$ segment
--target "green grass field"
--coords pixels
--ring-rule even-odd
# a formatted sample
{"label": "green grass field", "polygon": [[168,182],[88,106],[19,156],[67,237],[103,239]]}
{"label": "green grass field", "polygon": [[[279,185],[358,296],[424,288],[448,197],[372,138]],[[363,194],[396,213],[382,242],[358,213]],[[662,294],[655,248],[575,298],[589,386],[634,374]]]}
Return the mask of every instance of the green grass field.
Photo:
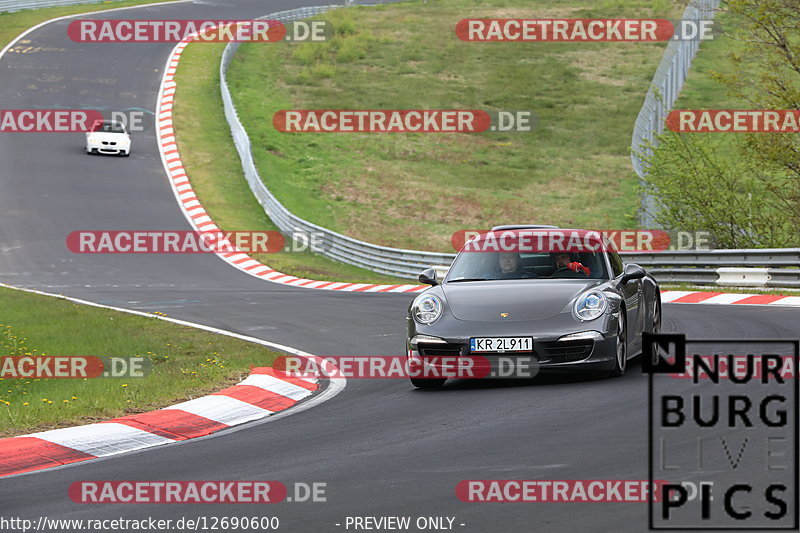
{"label": "green grass field", "polygon": [[[726,86],[712,77],[714,73],[732,74],[733,68],[729,54],[741,50],[742,44],[724,33],[709,41],[703,42],[692,64],[690,73],[673,108],[678,109],[748,109],[753,106],[730,94]],[[737,141],[737,134],[717,134],[718,152],[726,157],[738,157],[734,141]],[[735,17],[725,13],[719,13],[717,20],[726,31],[732,31],[737,23]]]}
{"label": "green grass field", "polygon": [[[712,40],[703,42],[693,62],[689,76],[674,107],[676,109],[732,109],[747,108],[747,103],[729,94],[726,86],[713,79],[712,73],[717,72],[728,74],[733,73],[733,67],[729,57],[731,53],[741,50],[743,44],[731,38],[727,33],[721,33]],[[716,19],[726,31],[733,31],[736,27],[737,21],[735,17],[723,12],[718,15]]]}
{"label": "green grass field", "polygon": [[149,411],[210,393],[238,382],[248,375],[251,366],[269,366],[278,354],[256,344],[156,319],[77,304],[61,299],[0,288],[0,356],[86,356],[143,357],[149,360],[152,371],[144,377],[135,378],[53,379],[0,379],[0,437],[105,420],[127,414]]}
{"label": "green grass field", "polygon": [[[580,18],[679,17],[683,6],[669,2],[625,2],[574,0],[569,2],[492,0],[450,0],[343,9],[325,15],[337,32],[329,43],[243,44],[228,73],[238,111],[252,140],[255,158],[262,178],[281,201],[297,215],[350,236],[385,245],[450,252],[450,235],[458,229],[487,227],[499,223],[553,223],[565,226],[616,228],[636,228],[637,191],[628,151],[633,124],[664,48],[664,43],[471,43],[459,41],[453,29],[461,18],[500,17],[561,17]],[[278,133],[271,124],[274,111],[290,109],[449,109],[532,110],[538,120],[532,133],[436,134],[366,134]]]}
{"label": "green grass field", "polygon": [[[177,87],[173,117],[177,141],[183,163],[196,194],[215,223],[225,231],[273,231],[277,229],[268,218],[252,193],[244,177],[239,159],[224,114],[219,91],[219,63],[224,44],[210,43],[196,43],[184,48],[176,75]],[[330,260],[321,255],[308,252],[282,252],[271,254],[251,254],[255,258],[279,271],[299,277],[322,280],[373,283],[410,283],[410,281],[379,274]]]}

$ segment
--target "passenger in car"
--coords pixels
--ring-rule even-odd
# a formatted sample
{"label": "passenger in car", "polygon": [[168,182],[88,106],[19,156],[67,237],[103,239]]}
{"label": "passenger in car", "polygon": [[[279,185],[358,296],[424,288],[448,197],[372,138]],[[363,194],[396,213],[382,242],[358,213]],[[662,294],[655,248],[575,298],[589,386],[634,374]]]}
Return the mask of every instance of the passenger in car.
{"label": "passenger in car", "polygon": [[579,262],[573,260],[570,253],[562,252],[554,252],[550,254],[554,267],[554,272],[549,276],[552,278],[586,278],[591,274],[590,269],[584,266]]}
{"label": "passenger in car", "polygon": [[522,263],[520,255],[518,252],[502,252],[504,253],[498,253],[499,279],[523,279],[536,278],[537,276],[528,272],[522,267]]}

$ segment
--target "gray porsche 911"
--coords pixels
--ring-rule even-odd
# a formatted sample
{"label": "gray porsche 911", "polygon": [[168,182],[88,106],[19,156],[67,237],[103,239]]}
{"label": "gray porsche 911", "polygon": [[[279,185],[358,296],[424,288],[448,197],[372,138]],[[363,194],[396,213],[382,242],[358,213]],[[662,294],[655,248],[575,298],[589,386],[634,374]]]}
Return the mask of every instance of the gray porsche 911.
{"label": "gray porsche 911", "polygon": [[[468,242],[458,254],[444,279],[439,280],[435,270],[429,269],[420,274],[419,281],[433,286],[418,295],[409,307],[407,318],[407,354],[410,366],[436,366],[440,360],[476,357],[490,362],[493,358],[526,358],[534,360],[539,370],[580,370],[601,372],[611,376],[623,376],[629,359],[642,352],[642,331],[658,331],[661,323],[660,291],[657,282],[640,265],[623,263],[612,242],[599,232],[540,226],[500,226]],[[421,388],[438,388],[444,385],[448,374],[411,373],[412,385]]]}

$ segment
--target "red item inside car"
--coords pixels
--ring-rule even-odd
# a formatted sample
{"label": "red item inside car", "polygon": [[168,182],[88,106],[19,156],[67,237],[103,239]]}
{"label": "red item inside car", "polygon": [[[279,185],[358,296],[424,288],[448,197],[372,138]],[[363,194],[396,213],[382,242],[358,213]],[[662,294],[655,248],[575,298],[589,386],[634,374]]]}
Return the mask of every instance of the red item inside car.
{"label": "red item inside car", "polygon": [[590,270],[589,268],[584,266],[579,262],[573,262],[568,265],[569,269],[576,272],[581,271],[588,277],[590,274]]}

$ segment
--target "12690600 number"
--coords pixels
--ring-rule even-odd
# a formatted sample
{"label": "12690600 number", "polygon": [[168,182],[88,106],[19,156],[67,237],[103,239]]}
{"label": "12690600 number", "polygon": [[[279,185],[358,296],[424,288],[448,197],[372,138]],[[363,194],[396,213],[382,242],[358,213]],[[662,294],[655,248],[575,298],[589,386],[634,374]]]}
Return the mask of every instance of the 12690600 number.
{"label": "12690600 number", "polygon": [[274,516],[263,516],[241,517],[233,516],[229,517],[205,516],[198,517],[197,529],[204,530],[248,530],[246,531],[260,530],[264,531],[271,530],[276,530],[280,527],[280,522],[278,518]]}

